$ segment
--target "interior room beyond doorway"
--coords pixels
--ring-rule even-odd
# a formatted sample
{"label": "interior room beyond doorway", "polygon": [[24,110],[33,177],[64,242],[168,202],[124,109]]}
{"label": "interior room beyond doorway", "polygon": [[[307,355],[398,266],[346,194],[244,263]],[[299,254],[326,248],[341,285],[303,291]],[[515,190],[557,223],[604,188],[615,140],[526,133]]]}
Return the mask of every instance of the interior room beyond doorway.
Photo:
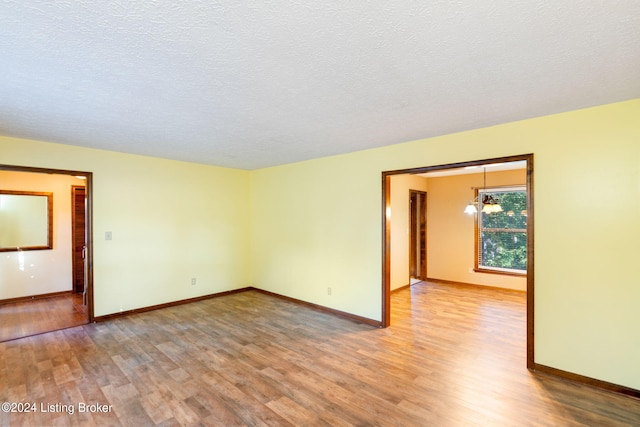
{"label": "interior room beyond doorway", "polygon": [[[91,276],[89,270],[90,258],[90,210],[89,197],[91,173],[0,165],[0,190],[18,194],[47,194],[50,200],[49,213],[42,219],[37,215],[7,206],[3,214],[7,223],[18,217],[26,224],[12,227],[11,232],[1,229],[2,234],[27,241],[31,238],[24,230],[39,226],[39,222],[45,222],[44,227],[49,227],[50,245],[43,247],[18,244],[0,249],[3,255],[0,260],[0,342],[88,323],[92,315]],[[73,240],[74,227],[77,236]],[[30,225],[28,221],[38,222]]]}
{"label": "interior room beyond doorway", "polygon": [[[417,252],[415,240],[410,239],[412,232],[416,233],[415,207],[411,207],[414,198],[410,195],[416,192],[426,193],[425,228],[426,279],[428,280],[508,289],[527,292],[529,352],[528,362],[533,363],[532,353],[533,311],[533,275],[523,271],[482,271],[482,262],[478,262],[479,254],[483,255],[483,245],[478,243],[485,232],[478,220],[482,214],[483,200],[478,200],[489,188],[496,189],[516,187],[524,189],[525,208],[516,212],[506,211],[498,215],[513,217],[518,217],[520,226],[524,227],[516,237],[522,247],[518,249],[524,258],[523,264],[531,271],[533,264],[533,223],[533,203],[532,199],[533,171],[533,155],[524,155],[446,165],[395,171],[383,173],[384,205],[384,253],[383,322],[387,327],[390,323],[390,311],[389,292],[409,286],[421,278],[414,265],[413,252]],[[481,210],[473,214],[464,213],[468,204],[474,204]],[[485,245],[495,243],[485,237]]]}

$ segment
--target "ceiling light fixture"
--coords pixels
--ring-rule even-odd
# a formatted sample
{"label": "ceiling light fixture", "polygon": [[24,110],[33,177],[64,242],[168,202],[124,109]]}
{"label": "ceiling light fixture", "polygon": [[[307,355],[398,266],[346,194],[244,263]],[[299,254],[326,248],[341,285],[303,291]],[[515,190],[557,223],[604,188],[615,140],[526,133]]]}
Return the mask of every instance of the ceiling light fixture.
{"label": "ceiling light fixture", "polygon": [[479,195],[471,201],[469,203],[465,208],[464,213],[469,215],[477,213],[479,204],[482,203],[482,212],[487,214],[500,212],[504,211],[499,203],[498,199],[486,193],[486,166],[484,169],[484,173],[483,198],[481,203],[478,199]]}
{"label": "ceiling light fixture", "polygon": [[485,194],[483,198],[482,204],[483,204],[482,212],[488,214],[493,213],[502,212],[503,210],[497,199],[490,195]]}

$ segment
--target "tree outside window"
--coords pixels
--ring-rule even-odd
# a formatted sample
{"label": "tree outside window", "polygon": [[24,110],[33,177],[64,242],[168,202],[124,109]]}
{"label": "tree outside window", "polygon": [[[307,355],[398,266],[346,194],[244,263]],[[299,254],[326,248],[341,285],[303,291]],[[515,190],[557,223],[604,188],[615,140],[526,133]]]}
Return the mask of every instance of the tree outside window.
{"label": "tree outside window", "polygon": [[477,215],[476,270],[520,274],[526,274],[527,266],[527,221],[526,188],[522,186],[517,187],[491,188],[478,191],[479,200],[483,200],[485,195],[491,196],[498,201],[502,208],[502,212],[482,213],[480,205]]}

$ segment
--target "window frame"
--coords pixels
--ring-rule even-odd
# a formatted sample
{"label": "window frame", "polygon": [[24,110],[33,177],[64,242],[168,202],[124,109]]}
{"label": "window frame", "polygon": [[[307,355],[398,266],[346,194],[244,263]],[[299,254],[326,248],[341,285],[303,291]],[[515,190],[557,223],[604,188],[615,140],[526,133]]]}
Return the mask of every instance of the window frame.
{"label": "window frame", "polygon": [[[474,272],[505,275],[523,277],[527,277],[528,271],[526,270],[512,269],[500,267],[490,267],[480,265],[481,246],[480,237],[480,219],[482,214],[481,209],[482,209],[481,202],[484,193],[505,192],[524,192],[528,202],[527,186],[523,185],[519,185],[498,186],[494,186],[483,188],[475,188],[475,194],[476,198],[479,202],[477,211],[475,215],[474,226]],[[528,241],[529,238],[528,226],[524,230]],[[528,244],[526,244],[527,252],[529,249]],[[527,269],[530,267],[527,264]]]}

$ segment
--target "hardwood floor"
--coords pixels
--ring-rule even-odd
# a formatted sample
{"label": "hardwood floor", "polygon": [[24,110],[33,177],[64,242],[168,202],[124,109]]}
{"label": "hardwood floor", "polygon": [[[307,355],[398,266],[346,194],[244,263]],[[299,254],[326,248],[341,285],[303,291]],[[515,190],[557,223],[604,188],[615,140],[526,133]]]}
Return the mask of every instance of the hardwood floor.
{"label": "hardwood floor", "polygon": [[82,305],[82,294],[68,294],[39,299],[0,304],[0,341],[10,340],[88,323],[87,308]]}
{"label": "hardwood floor", "polygon": [[[519,293],[422,282],[392,295],[392,327],[377,329],[255,291],[250,291],[21,339],[0,343],[0,402],[35,402],[37,411],[26,413],[0,413],[0,425],[106,425],[317,426],[640,426],[640,400],[541,375],[531,374],[525,367],[525,296]],[[80,412],[81,403],[102,405],[106,412]]]}

